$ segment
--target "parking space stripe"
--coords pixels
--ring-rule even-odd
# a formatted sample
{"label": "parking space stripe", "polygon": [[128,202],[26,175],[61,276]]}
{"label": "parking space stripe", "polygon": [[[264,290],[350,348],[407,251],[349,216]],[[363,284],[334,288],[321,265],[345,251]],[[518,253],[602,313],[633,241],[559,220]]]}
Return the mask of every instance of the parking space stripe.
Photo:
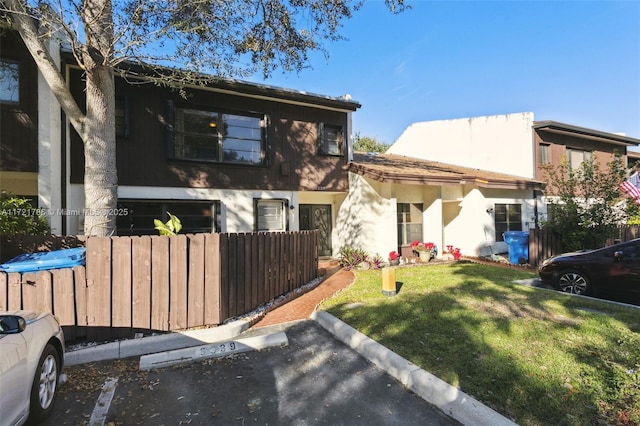
{"label": "parking space stripe", "polygon": [[101,393],[97,400],[89,422],[89,426],[103,426],[113,397],[118,383],[118,378],[108,378],[103,385]]}

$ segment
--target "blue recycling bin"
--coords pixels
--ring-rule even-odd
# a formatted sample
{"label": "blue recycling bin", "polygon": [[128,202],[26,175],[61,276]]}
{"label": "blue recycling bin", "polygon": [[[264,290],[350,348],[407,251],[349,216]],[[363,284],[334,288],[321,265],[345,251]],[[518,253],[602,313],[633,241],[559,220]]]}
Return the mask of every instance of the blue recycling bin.
{"label": "blue recycling bin", "polygon": [[503,233],[503,238],[509,249],[509,262],[512,264],[521,264],[528,263],[528,241],[529,233],[526,231],[508,231]]}

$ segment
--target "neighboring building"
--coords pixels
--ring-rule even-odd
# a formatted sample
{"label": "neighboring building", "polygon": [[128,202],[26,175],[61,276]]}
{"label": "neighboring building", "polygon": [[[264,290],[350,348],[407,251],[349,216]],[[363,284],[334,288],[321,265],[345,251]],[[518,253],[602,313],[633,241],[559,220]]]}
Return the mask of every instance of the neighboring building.
{"label": "neighboring building", "polygon": [[[167,89],[150,84],[130,84],[116,76],[116,108],[118,191],[118,235],[157,234],[153,227],[153,219],[166,219],[167,211],[178,216],[184,225],[183,232],[240,232],[321,229],[321,255],[331,255],[335,252],[334,228],[338,207],[348,192],[348,160],[351,154],[351,114],[361,106],[347,97],[331,97],[231,80],[221,80],[205,88],[190,87],[186,99]],[[84,154],[82,141],[67,121],[17,34],[7,30],[2,34],[0,58],[0,109],[1,127],[0,189],[36,199],[38,206],[46,211],[54,234],[82,234],[83,228],[84,189]],[[52,45],[51,52],[58,60],[72,93],[82,107],[84,103],[82,72],[70,55]]]}
{"label": "neighboring building", "polygon": [[628,148],[640,144],[640,139],[629,137],[619,134],[599,131],[552,121],[537,121],[533,122],[534,145],[536,156],[536,178],[540,179],[545,178],[541,168],[546,165],[558,166],[564,157],[570,166],[577,169],[584,160],[594,158],[599,164],[604,165],[610,162],[616,154],[621,155],[626,165],[631,152]]}
{"label": "neighboring building", "polygon": [[628,150],[627,153],[627,164],[630,169],[634,168],[639,171],[640,171],[640,152],[636,151]]}
{"label": "neighboring building", "polygon": [[387,151],[389,153],[466,167],[475,168],[535,179],[535,152],[532,140],[533,112],[502,115],[420,122],[411,124]]}

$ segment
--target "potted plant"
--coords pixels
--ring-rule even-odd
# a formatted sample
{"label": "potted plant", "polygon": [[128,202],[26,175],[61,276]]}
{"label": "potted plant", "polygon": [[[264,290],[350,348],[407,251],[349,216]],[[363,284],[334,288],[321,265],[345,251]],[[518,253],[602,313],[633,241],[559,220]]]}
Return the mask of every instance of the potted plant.
{"label": "potted plant", "polygon": [[431,242],[425,242],[413,241],[411,245],[413,252],[419,257],[422,262],[428,262],[435,256],[435,252],[436,248],[435,244]]}
{"label": "potted plant", "polygon": [[399,265],[399,262],[400,254],[395,251],[391,251],[389,254],[389,264],[393,266],[395,266]]}

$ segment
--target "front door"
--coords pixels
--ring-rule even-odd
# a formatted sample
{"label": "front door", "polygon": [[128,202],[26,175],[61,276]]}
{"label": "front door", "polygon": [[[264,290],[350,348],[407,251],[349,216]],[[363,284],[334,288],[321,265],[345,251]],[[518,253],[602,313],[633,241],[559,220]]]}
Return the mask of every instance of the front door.
{"label": "front door", "polygon": [[319,256],[332,256],[331,237],[332,232],[331,223],[331,205],[318,205],[304,204],[299,206],[299,214],[300,230],[319,230]]}

